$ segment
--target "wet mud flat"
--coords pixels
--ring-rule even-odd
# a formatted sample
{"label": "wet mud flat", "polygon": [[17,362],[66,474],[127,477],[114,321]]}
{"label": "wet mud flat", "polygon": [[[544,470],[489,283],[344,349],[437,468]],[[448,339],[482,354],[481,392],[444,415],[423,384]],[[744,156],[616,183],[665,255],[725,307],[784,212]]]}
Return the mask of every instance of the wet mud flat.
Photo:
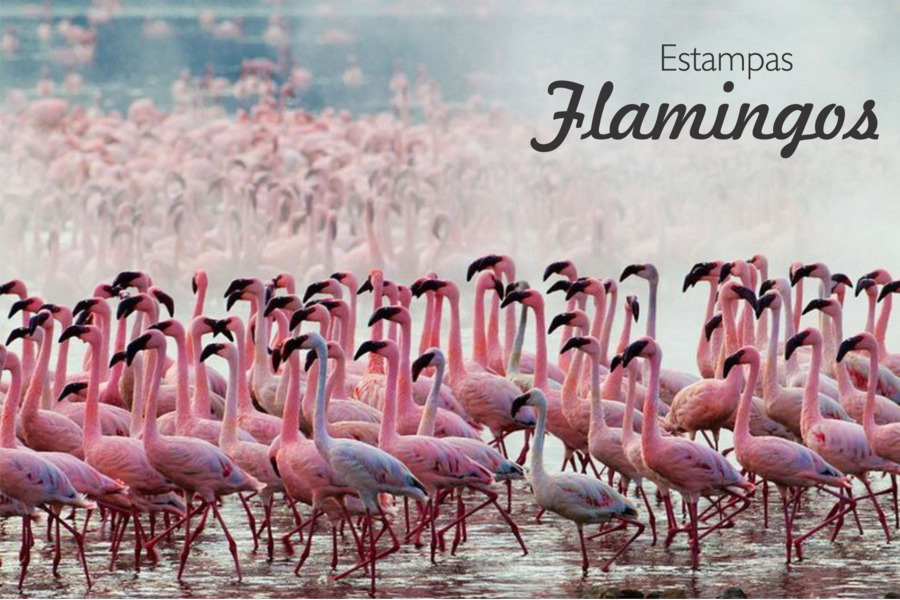
{"label": "wet mud flat", "polygon": [[[652,545],[648,529],[606,574],[595,567],[583,578],[575,525],[548,513],[537,523],[535,505],[526,482],[515,483],[512,514],[530,551],[523,557],[512,535],[495,512],[484,510],[469,521],[467,540],[453,557],[448,551],[453,531],[447,533],[448,548],[432,566],[427,545],[417,549],[410,544],[378,564],[378,597],[617,597],[639,594],[654,597],[723,597],[730,588],[739,588],[752,597],[884,597],[899,592],[900,546],[886,543],[871,503],[859,503],[859,513],[865,533],[861,536],[850,518],[834,544],[824,531],[805,543],[803,562],[785,566],[783,524],[777,492],[770,491],[769,528],[764,528],[760,489],[751,508],[737,518],[735,526],[703,539],[700,570],[692,572],[686,537],[681,534],[668,549]],[[244,575],[242,583],[236,581],[232,559],[220,529],[210,522],[193,547],[182,584],[176,581],[181,538],[157,546],[159,561],[155,566],[145,562],[140,572],[134,573],[131,530],[125,536],[114,572],[108,569],[110,538],[108,523],[102,527],[95,513],[86,542],[94,587],[86,589],[71,539],[63,538],[64,552],[58,579],[51,572],[54,545],[46,540],[46,518],[34,527],[37,540],[22,597],[285,597],[368,597],[367,578],[361,573],[337,582],[331,581],[331,534],[321,520],[310,557],[298,578],[292,572],[302,548],[296,537],[293,556],[277,541],[274,561],[268,564],[264,547],[255,553],[245,515],[237,498],[226,499],[223,514],[237,541]],[[18,557],[21,523],[18,518],[0,521],[0,592],[4,596],[17,596]],[[829,495],[812,492],[798,515],[799,528],[805,530],[826,514],[832,503]],[[621,531],[588,543],[592,559],[597,566],[626,539]],[[287,505],[277,507],[273,521],[276,539],[294,526]],[[340,542],[340,568],[351,566],[355,553],[349,532]],[[879,497],[888,515],[893,534],[897,535],[887,495]],[[399,533],[405,530],[401,512],[393,524]],[[887,489],[888,479],[875,478],[875,489]],[[450,523],[449,510],[442,518]],[[471,506],[478,498],[466,499]]]}

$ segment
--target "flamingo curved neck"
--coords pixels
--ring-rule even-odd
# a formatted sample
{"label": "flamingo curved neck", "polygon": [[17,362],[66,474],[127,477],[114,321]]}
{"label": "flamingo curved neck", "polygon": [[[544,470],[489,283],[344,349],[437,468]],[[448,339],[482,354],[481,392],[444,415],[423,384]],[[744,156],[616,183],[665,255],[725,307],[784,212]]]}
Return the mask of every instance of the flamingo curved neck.
{"label": "flamingo curved neck", "polygon": [[426,402],[417,431],[417,435],[432,437],[434,436],[437,411],[437,404],[444,375],[445,367],[444,362],[439,362],[435,368],[435,372],[432,383],[432,387],[428,396]]}

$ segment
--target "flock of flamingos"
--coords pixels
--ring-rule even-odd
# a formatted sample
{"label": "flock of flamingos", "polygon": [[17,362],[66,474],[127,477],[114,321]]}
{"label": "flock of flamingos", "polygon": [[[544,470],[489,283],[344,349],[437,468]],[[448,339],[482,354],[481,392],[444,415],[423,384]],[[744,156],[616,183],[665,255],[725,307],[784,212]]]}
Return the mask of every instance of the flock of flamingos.
{"label": "flock of flamingos", "polygon": [[[588,540],[609,535],[621,537],[621,545],[601,562],[604,571],[635,542],[669,545],[684,536],[693,569],[699,566],[703,539],[732,527],[754,501],[768,506],[769,486],[776,488],[783,512],[786,562],[803,559],[803,542],[816,533],[836,539],[847,522],[861,532],[860,511],[874,511],[889,542],[898,518],[896,475],[900,474],[900,355],[888,352],[885,338],[894,294],[900,287],[883,268],[852,281],[821,263],[791,265],[786,277],[770,276],[766,258],[698,263],[685,275],[684,288],[709,287],[696,353],[697,375],[663,368],[663,347],[655,340],[658,274],[654,264],[632,264],[617,279],[582,276],[571,259],[551,263],[543,273],[548,293],[565,294],[566,312],[546,316],[543,292],[516,278],[516,265],[509,255],[489,254],[469,263],[465,279],[474,289],[471,347],[462,344],[460,281],[428,273],[407,285],[387,279],[378,267],[362,279],[345,270],[299,287],[293,275],[234,279],[224,291],[228,316],[208,316],[209,276],[198,269],[192,280],[194,303],[191,319],[174,319],[174,300],[143,271],[123,271],[72,307],[31,296],[23,280],[11,280],[0,287],[22,319],[0,349],[4,388],[0,434],[0,509],[4,518],[22,517],[19,587],[24,583],[36,534],[32,524],[44,513],[55,547],[54,572],[66,547],[73,547],[90,586],[85,545],[107,528],[113,569],[127,531],[132,531],[134,569],[157,561],[156,546],[183,539],[178,575],[181,579],[195,541],[204,527],[221,526],[240,581],[239,551],[220,509],[224,502],[241,502],[254,540],[272,559],[278,537],[304,543],[295,571],[299,575],[320,529],[331,528],[333,580],[364,574],[375,592],[377,563],[409,544],[429,544],[431,557],[465,548],[467,520],[480,511],[495,512],[525,554],[529,549],[509,511],[513,481],[528,477],[536,506],[573,522],[580,538],[583,570],[589,569]],[[852,294],[868,301],[867,330],[848,337],[841,326],[844,301]],[[833,497],[833,507],[803,527],[794,519],[809,496]],[[562,467],[544,463],[545,435],[558,437],[566,450]],[[649,296],[618,298],[619,281],[645,279]],[[293,511],[296,527],[288,532],[272,532],[273,510]],[[507,453],[507,438],[513,432],[524,432],[525,444],[518,456]],[[68,364],[69,345],[85,344],[83,365]],[[425,304],[417,343],[412,335],[414,303]],[[819,327],[799,328],[802,314],[817,314]],[[818,292],[804,302],[804,280],[818,282]],[[720,448],[720,430],[731,430],[734,447]],[[550,335],[558,337],[558,354],[548,351]],[[371,332],[359,343],[357,320]],[[535,353],[524,351],[525,337],[533,336]],[[615,343],[610,332],[618,320],[623,326]],[[644,336],[631,332],[644,319]]]}
{"label": "flock of flamingos", "polygon": [[[0,228],[5,264],[42,266],[0,286],[14,328],[0,348],[0,519],[21,519],[18,586],[24,587],[41,520],[53,545],[52,573],[71,551],[91,584],[86,544],[109,547],[109,569],[158,563],[157,547],[181,544],[179,580],[202,531],[220,527],[241,580],[239,549],[228,528],[246,527],[267,559],[300,543],[296,575],[315,548],[312,540],[330,534],[331,579],[365,578],[374,594],[378,563],[410,545],[452,555],[464,550],[474,514],[504,527],[524,554],[530,550],[511,513],[512,494],[531,494],[536,506],[575,524],[585,573],[594,554],[605,571],[636,543],[687,548],[692,568],[700,567],[702,541],[751,518],[750,504],[782,503],[785,562],[802,560],[805,540],[862,528],[861,512],[874,514],[887,541],[900,525],[900,357],[886,346],[893,296],[900,286],[883,267],[853,281],[822,263],[783,265],[770,271],[766,257],[697,263],[685,274],[683,292],[706,288],[705,312],[697,315],[696,372],[665,369],[656,330],[659,270],[671,271],[673,250],[689,247],[701,256],[720,242],[714,217],[692,198],[724,193],[702,177],[683,177],[684,192],[665,197],[649,184],[653,160],[586,165],[561,152],[537,162],[517,150],[535,133],[510,115],[468,103],[448,105],[423,67],[411,81],[399,67],[390,82],[392,112],[357,116],[328,107],[316,115],[288,104],[312,77],[304,68],[282,73],[271,59],[247,59],[235,83],[208,72],[198,80],[186,73],[172,86],[175,107],[170,113],[139,97],[124,112],[70,104],[43,75],[36,100],[18,91],[0,109]],[[800,236],[798,194],[779,184],[735,208],[733,242],[766,240],[771,255],[787,255]],[[67,45],[55,53],[67,66],[92,61],[98,30],[119,3],[103,1],[86,29],[66,21],[56,26]],[[541,289],[518,279],[513,255],[532,265],[536,256],[566,258],[546,266]],[[868,304],[865,332],[843,332],[844,302]],[[204,28],[221,37],[241,37],[243,25],[204,14]],[[290,37],[281,17],[271,19],[265,35],[270,45]],[[208,99],[228,95],[249,100],[232,116]],[[562,466],[544,460],[548,433],[564,447]],[[545,314],[547,294],[566,296],[566,312]],[[4,31],[0,49],[9,56],[19,47],[14,29]],[[688,145],[681,154],[692,174],[705,168]],[[275,513],[293,516],[294,529],[275,532]],[[143,34],[165,38],[167,24],[147,21]],[[192,272],[193,309],[189,320],[181,307]],[[38,25],[41,40],[54,39],[49,12]],[[348,34],[333,29],[320,43],[344,45]],[[589,551],[590,541],[609,536],[618,547]],[[345,85],[359,85],[361,74],[354,62],[344,75]],[[74,95],[82,80],[72,70],[62,86]],[[647,295],[619,294],[624,279]],[[504,247],[509,254],[482,254],[488,246]],[[812,523],[799,519],[827,504]],[[88,298],[72,294],[96,282]]]}

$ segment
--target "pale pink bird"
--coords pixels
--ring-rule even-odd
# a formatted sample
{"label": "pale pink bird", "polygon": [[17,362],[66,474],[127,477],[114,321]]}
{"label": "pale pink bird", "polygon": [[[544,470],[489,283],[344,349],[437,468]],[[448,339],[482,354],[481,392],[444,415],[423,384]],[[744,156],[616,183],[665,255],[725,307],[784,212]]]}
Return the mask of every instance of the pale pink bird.
{"label": "pale pink bird", "polygon": [[[316,448],[343,481],[357,492],[365,507],[370,549],[368,558],[360,561],[355,566],[333,578],[338,580],[363,567],[370,568],[371,592],[374,593],[376,576],[376,560],[400,549],[400,544],[390,525],[378,500],[380,494],[400,495],[422,502],[427,499],[427,492],[425,487],[400,460],[381,450],[354,440],[332,438],[328,433],[325,403],[325,391],[327,376],[325,369],[320,369],[314,423],[314,436]],[[296,349],[312,349],[317,352],[320,364],[327,364],[327,344],[319,334],[312,333],[288,340],[284,350],[289,353]],[[393,542],[391,549],[377,552],[373,514],[377,511]]]}
{"label": "pale pink bird", "polygon": [[[176,367],[176,404],[175,411],[163,415],[157,419],[157,427],[162,435],[176,435],[201,439],[218,446],[224,423],[207,418],[198,417],[191,407],[189,383],[186,333],[183,325],[175,319],[169,319],[152,324],[148,329],[158,330],[168,337],[173,338],[177,350]],[[203,317],[198,317],[191,323],[192,331],[196,329],[203,333],[228,333],[223,322]],[[245,431],[238,429],[236,434],[242,442],[256,442],[255,438]],[[197,363],[201,362],[198,355]]]}
{"label": "pale pink bird", "polygon": [[294,500],[312,506],[313,512],[308,522],[310,526],[305,548],[295,568],[295,575],[299,571],[309,554],[318,518],[322,513],[327,513],[334,527],[336,521],[345,517],[350,518],[347,507],[351,498],[344,497],[354,494],[354,490],[340,480],[328,461],[318,450],[313,440],[304,437],[299,428],[301,404],[300,377],[301,370],[299,354],[295,352],[301,343],[297,338],[288,338],[279,352],[286,365],[283,377],[288,378],[288,387],[280,436],[270,444],[268,453],[270,461],[274,461],[287,494]]}
{"label": "pale pink bird", "polygon": [[[668,430],[689,432],[694,436],[698,431],[707,430],[712,431],[714,443],[718,444],[719,432],[732,416],[737,406],[741,387],[742,375],[740,371],[733,371],[730,377],[722,379],[703,379],[687,385],[676,394],[671,403],[671,409],[666,418],[665,425]],[[736,305],[739,299],[746,300],[751,306],[755,305],[756,297],[753,291],[732,281],[727,281],[722,286],[719,293],[719,299],[723,312],[723,324],[725,328],[724,348],[730,354],[739,348],[739,333],[736,320]]]}
{"label": "pale pink bird", "polygon": [[238,424],[240,428],[248,433],[261,443],[270,444],[281,431],[283,421],[279,417],[261,412],[254,407],[246,373],[245,330],[243,321],[238,316],[231,316],[222,320],[225,328],[233,334],[242,364],[242,368],[238,370]]}
{"label": "pale pink bird", "polygon": [[[868,373],[868,365],[860,356],[853,354],[845,355],[842,361],[836,361],[837,344],[843,339],[843,317],[841,304],[834,298],[811,300],[804,310],[804,314],[813,310],[818,310],[828,316],[831,326],[830,335],[826,337],[827,350],[830,354],[829,361],[833,358],[832,368],[838,381],[839,389],[839,401],[851,418],[860,424],[863,420],[864,408],[867,402],[867,394],[855,387],[854,380],[867,382],[870,378],[876,380],[876,390],[880,379],[877,367],[874,372]],[[877,424],[881,425],[900,422],[900,406],[884,396],[877,395],[874,402],[874,417]]]}
{"label": "pale pink bird", "polygon": [[[763,376],[763,398],[766,415],[785,426],[796,436],[801,436],[801,418],[803,389],[795,387],[783,387],[779,381],[778,356],[780,350],[779,335],[783,296],[777,291],[764,292],[758,300],[756,313],[760,314],[767,309],[772,311],[771,331],[766,349],[766,360]],[[851,420],[849,416],[840,403],[828,396],[820,393],[818,400],[823,416],[830,419]],[[782,279],[780,283],[774,282],[774,285],[784,286],[788,283]],[[790,373],[793,368],[789,363],[786,370]],[[766,289],[765,282],[761,290]]]}
{"label": "pale pink bird", "polygon": [[[811,534],[837,520],[852,509],[852,505],[842,502],[843,512],[832,511],[817,527],[795,539],[793,532],[793,523],[803,490],[816,486],[831,486],[850,489],[849,479],[812,450],[795,442],[772,436],[753,436],[750,432],[750,405],[760,369],[759,351],[754,346],[745,346],[726,359],[724,366],[725,374],[740,365],[749,365],[749,371],[739,403],[734,431],[734,446],[736,458],[744,469],[776,485],[781,495],[785,526],[786,550],[786,562],[790,563],[792,550],[796,545],[798,558],[802,556],[800,546]],[[824,490],[837,496],[835,492],[819,487]],[[772,319],[778,320],[777,313]]]}
{"label": "pale pink bird", "polygon": [[585,524],[602,524],[616,519],[626,525],[634,525],[638,530],[600,567],[604,572],[623,553],[644,530],[644,525],[634,520],[638,513],[633,504],[614,489],[594,477],[569,472],[549,473],[544,468],[543,455],[547,410],[546,398],[542,390],[536,388],[515,399],[511,408],[512,415],[525,406],[535,407],[538,416],[531,458],[531,481],[535,499],[539,506],[574,522],[578,529],[582,555],[582,571],[587,572],[589,564],[583,529]]}
{"label": "pale pink bird", "polygon": [[[371,316],[368,323],[370,327],[379,321],[384,320],[400,325],[400,363],[396,422],[399,435],[411,435],[416,432],[420,424],[423,408],[414,402],[412,389],[414,384],[411,378],[411,370],[412,320],[408,310],[401,306],[387,306],[376,310]],[[435,418],[435,436],[439,438],[449,436],[479,439],[479,432],[458,415],[443,409],[438,409]]]}
{"label": "pale pink bird", "polygon": [[[658,272],[654,264],[633,264],[626,267],[619,278],[620,282],[633,275],[646,280],[649,286],[648,311],[646,323],[646,336],[655,339],[656,333],[657,298],[659,279]],[[671,405],[676,395],[686,387],[698,381],[698,377],[689,373],[667,369],[662,369],[660,375],[660,399],[665,403]]]}
{"label": "pale pink bird", "polygon": [[17,328],[11,332],[7,344],[20,337],[27,341],[32,340],[40,344],[38,360],[24,396],[18,419],[20,436],[29,447],[37,451],[51,451],[65,452],[80,458],[84,458],[82,429],[72,420],[60,413],[39,408],[42,396],[49,393],[48,368],[52,344],[53,320],[49,311],[42,311],[33,317],[29,328]]}
{"label": "pale pink bird", "polygon": [[644,462],[666,483],[667,488],[680,492],[687,506],[690,520],[689,533],[693,567],[697,568],[699,564],[698,501],[701,496],[733,496],[737,506],[707,531],[714,530],[750,506],[747,498],[739,494],[740,489],[752,492],[754,487],[719,453],[708,447],[683,438],[662,436],[655,418],[656,405],[659,400],[659,380],[662,356],[662,350],[652,338],[644,337],[631,344],[623,356],[623,365],[627,366],[635,357],[647,358],[650,364],[649,379],[643,408],[644,424],[641,441]]}

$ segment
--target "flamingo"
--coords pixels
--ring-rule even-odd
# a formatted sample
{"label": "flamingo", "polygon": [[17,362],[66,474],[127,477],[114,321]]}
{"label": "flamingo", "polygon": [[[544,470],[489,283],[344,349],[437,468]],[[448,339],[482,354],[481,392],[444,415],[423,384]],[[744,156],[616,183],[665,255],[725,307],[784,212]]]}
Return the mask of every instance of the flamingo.
{"label": "flamingo", "polygon": [[[178,320],[168,319],[150,325],[149,329],[155,329],[174,340],[177,352],[176,367],[177,377],[176,384],[176,406],[175,411],[161,416],[157,421],[159,432],[167,436],[176,435],[201,439],[216,446],[219,442],[224,423],[207,418],[198,417],[191,407],[188,379],[188,364],[186,334],[184,327]],[[221,333],[227,337],[232,336],[220,321],[197,316],[195,322],[199,321],[203,326],[203,333]],[[248,443],[257,441],[248,433],[239,429],[236,434],[240,440]],[[202,375],[204,370],[194,372]]]}
{"label": "flamingo", "polygon": [[[850,416],[858,423],[862,423],[864,408],[867,402],[867,394],[856,389],[852,381],[866,371],[868,366],[863,364],[863,360],[857,355],[850,354],[845,356],[842,361],[837,361],[835,356],[833,368],[838,381],[840,394],[839,401]],[[830,338],[832,342],[843,339],[843,324],[842,309],[839,302],[833,298],[811,300],[803,312],[818,310],[829,317],[832,326]],[[875,399],[874,415],[876,422],[881,425],[892,423],[900,423],[900,406],[883,396],[878,395]],[[866,374],[868,378],[875,379],[878,387],[879,378],[877,370]],[[853,364],[853,369],[849,368],[849,364]]]}
{"label": "flamingo", "polygon": [[[742,380],[740,371],[733,371],[732,376],[722,379],[702,379],[687,386],[677,393],[671,403],[671,409],[666,418],[666,427],[672,431],[686,431],[693,434],[701,430],[712,430],[714,444],[718,447],[719,429],[725,425],[736,409]],[[732,281],[727,281],[722,287],[719,294],[723,312],[723,323],[725,327],[724,347],[730,353],[736,351],[739,341],[739,334],[735,320],[736,304],[738,300],[746,300],[751,306],[755,306],[756,296],[751,290]]]}
{"label": "flamingo", "polygon": [[438,296],[448,300],[451,310],[450,336],[448,354],[450,385],[454,395],[463,405],[466,411],[472,418],[488,427],[501,450],[506,450],[502,440],[508,433],[531,427],[534,423],[532,411],[527,408],[517,413],[517,417],[512,417],[510,410],[513,401],[519,394],[519,388],[504,378],[489,372],[474,372],[466,370],[463,358],[459,302],[459,289],[451,280],[431,279],[425,281],[412,292],[417,297],[429,290],[437,291]]}
{"label": "flamingo", "polygon": [[[776,485],[781,496],[785,525],[786,549],[786,562],[790,564],[793,545],[797,547],[797,556],[802,556],[800,548],[802,542],[815,532],[840,518],[851,509],[849,504],[842,514],[834,511],[819,526],[795,540],[793,536],[793,523],[803,490],[815,486],[831,486],[846,489],[851,488],[849,479],[815,452],[795,442],[772,436],[752,436],[750,430],[750,405],[759,373],[760,359],[758,350],[752,346],[744,346],[726,359],[724,367],[726,373],[739,365],[748,365],[749,371],[739,403],[734,434],[734,444],[736,459],[745,469]],[[773,316],[773,324],[777,323],[779,317],[776,312]],[[826,491],[837,496],[835,492],[822,488]]]}
{"label": "flamingo", "polygon": [[855,423],[828,419],[824,419],[818,405],[817,375],[821,369],[823,337],[818,330],[809,328],[798,333],[787,341],[785,348],[785,356],[789,357],[799,346],[810,346],[812,350],[810,366],[810,374],[804,391],[803,406],[801,417],[801,430],[804,444],[842,472],[855,477],[862,482],[875,508],[887,540],[890,541],[890,534],[885,517],[872,491],[867,475],[869,471],[883,471],[896,474],[900,471],[900,466],[876,455],[868,443],[863,427]]}
{"label": "flamingo", "polygon": [[160,382],[164,373],[166,345],[165,335],[161,331],[151,329],[129,343],[127,351],[128,362],[132,362],[138,352],[149,351],[155,354],[148,393],[142,443],[151,465],[183,490],[187,512],[184,518],[185,526],[185,540],[180,559],[177,579],[181,579],[193,539],[190,528],[190,519],[193,512],[191,502],[194,495],[198,495],[204,507],[204,514],[211,509],[227,538],[239,582],[242,578],[236,543],[230,533],[216,505],[217,499],[222,496],[243,491],[259,492],[266,486],[242,470],[224,451],[205,441],[193,438],[160,435],[157,426],[157,407]]}
{"label": "flamingo", "polygon": [[[766,361],[763,376],[763,400],[766,415],[786,427],[796,436],[801,436],[801,418],[803,391],[799,388],[782,386],[778,380],[779,325],[782,306],[782,296],[774,290],[763,294],[758,301],[756,312],[760,314],[767,309],[772,311],[771,331],[766,351]],[[849,421],[850,417],[840,403],[823,394],[819,394],[818,399],[821,412],[825,418]]]}
{"label": "flamingo", "polygon": [[[397,432],[398,406],[398,383],[401,369],[409,369],[408,356],[404,361],[406,365],[401,365],[399,347],[391,340],[365,341],[357,352],[357,358],[369,352],[379,353],[387,362],[384,413],[379,438],[379,448],[400,460],[425,487],[430,497],[422,518],[431,523],[431,559],[433,563],[438,540],[435,525],[437,514],[436,498],[432,495],[439,490],[453,490],[464,486],[483,487],[491,484],[493,480],[492,473],[479,463],[472,460],[454,444],[431,436],[403,435]],[[387,309],[400,307],[383,307],[381,311]]]}
{"label": "flamingo", "polygon": [[14,329],[7,340],[7,346],[16,339],[32,340],[40,345],[38,359],[24,397],[19,415],[19,435],[28,446],[37,451],[64,452],[83,459],[83,436],[81,427],[64,415],[51,410],[39,409],[42,395],[50,391],[46,389],[47,383],[47,373],[50,357],[53,326],[53,319],[48,311],[42,311],[32,318],[30,327]]}
{"label": "flamingo", "polygon": [[[620,282],[633,275],[648,281],[649,289],[648,315],[645,327],[646,331],[645,336],[656,339],[656,327],[657,297],[659,278],[658,272],[654,264],[633,264],[626,267],[619,278]],[[692,374],[684,372],[665,369],[661,372],[660,386],[662,394],[660,398],[665,404],[672,404],[676,395],[685,388],[698,381],[698,377]]]}
{"label": "flamingo", "polygon": [[731,495],[742,501],[742,505],[709,529],[704,535],[714,530],[747,508],[750,503],[737,490],[752,492],[754,488],[721,454],[710,448],[682,438],[662,436],[654,417],[659,396],[659,375],[663,351],[652,338],[644,337],[629,345],[623,356],[623,366],[627,367],[635,357],[643,357],[650,363],[649,378],[643,409],[645,423],[641,435],[642,452],[645,463],[669,488],[679,492],[687,505],[690,523],[689,532],[693,569],[699,567],[700,542],[701,538],[698,530],[698,501],[701,496],[714,495]]}
{"label": "flamingo", "polygon": [[[274,494],[284,491],[281,479],[268,458],[268,446],[252,441],[243,441],[238,437],[237,416],[238,375],[239,363],[236,347],[232,344],[214,343],[204,348],[200,357],[201,363],[213,355],[224,357],[228,361],[229,371],[225,413],[217,445],[246,472],[265,485],[261,495],[265,512],[265,521],[267,525],[268,541],[267,547],[269,560],[273,560],[274,546],[271,524],[271,517]],[[251,527],[255,534],[256,529],[252,519]]]}
{"label": "flamingo", "polygon": [[[357,492],[365,508],[370,551],[368,557],[333,579],[338,580],[363,567],[370,568],[370,592],[374,594],[375,589],[377,560],[397,551],[400,545],[378,501],[378,495],[383,493],[407,497],[423,503],[428,497],[426,488],[401,461],[385,451],[354,440],[333,438],[328,434],[325,401],[327,374],[324,368],[318,372],[318,388],[314,418],[314,433],[315,445],[321,455],[348,486]],[[296,349],[313,349],[317,354],[320,365],[327,364],[327,343],[319,334],[312,333],[289,339],[285,344],[284,351],[288,356]],[[391,548],[380,552],[376,552],[376,538],[373,515],[377,511],[385,529],[393,541]]]}
{"label": "flamingo", "polygon": [[514,399],[511,409],[513,418],[523,406],[531,406],[538,412],[534,444],[531,456],[531,481],[536,501],[538,505],[575,523],[579,533],[582,555],[582,571],[586,573],[590,567],[583,529],[585,524],[599,524],[617,520],[626,525],[634,525],[638,530],[614,554],[602,564],[601,570],[607,571],[612,564],[644,530],[644,525],[633,519],[639,514],[634,505],[616,490],[597,479],[586,475],[568,472],[548,473],[543,465],[543,451],[547,414],[547,401],[543,391],[536,388]]}

